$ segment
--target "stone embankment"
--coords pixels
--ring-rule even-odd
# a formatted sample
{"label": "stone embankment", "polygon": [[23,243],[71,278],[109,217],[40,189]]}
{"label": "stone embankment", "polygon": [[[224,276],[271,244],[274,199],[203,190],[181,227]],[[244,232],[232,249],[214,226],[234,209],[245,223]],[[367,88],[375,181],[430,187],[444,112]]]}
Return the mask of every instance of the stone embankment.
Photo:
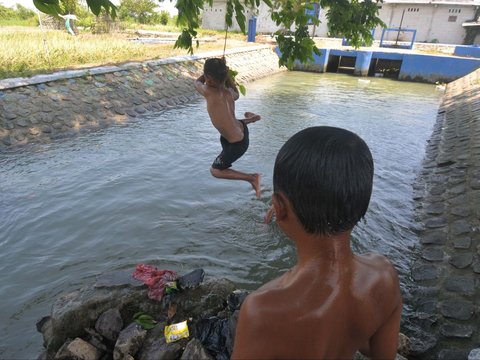
{"label": "stone embankment", "polygon": [[[203,65],[205,58],[222,56],[223,52],[216,51],[204,54],[113,66],[79,70],[66,71],[50,75],[41,75],[30,78],[0,80],[0,150],[15,145],[23,145],[34,142],[45,142],[118,123],[122,123],[148,112],[158,111],[189,102],[197,96],[192,81],[202,74]],[[237,81],[242,84],[286,69],[278,67],[278,57],[269,46],[256,46],[226,51],[227,65],[238,72]]]}
{"label": "stone embankment", "polygon": [[480,295],[480,69],[447,85],[443,99],[437,115],[437,121],[427,148],[423,169],[415,188],[419,220],[422,225],[418,256],[412,270],[412,277],[418,286],[414,295],[415,311],[412,321],[416,328],[412,348],[413,354],[422,359],[479,359],[480,352],[471,350],[479,347],[480,341],[480,310],[478,302]]}

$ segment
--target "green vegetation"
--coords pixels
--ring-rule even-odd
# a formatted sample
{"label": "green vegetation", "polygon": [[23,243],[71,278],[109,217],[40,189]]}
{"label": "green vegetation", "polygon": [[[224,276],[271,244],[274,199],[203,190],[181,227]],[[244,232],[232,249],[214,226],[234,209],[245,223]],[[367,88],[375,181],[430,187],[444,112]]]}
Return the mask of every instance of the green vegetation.
{"label": "green vegetation", "polygon": [[[312,14],[308,13],[313,7],[313,2],[307,2],[300,0],[226,0],[226,9],[225,20],[228,27],[232,26],[234,16],[243,33],[245,33],[247,20],[244,14],[246,9],[258,7],[262,1],[271,9],[271,17],[281,29],[275,33],[278,45],[281,53],[280,63],[291,67],[296,59],[305,64],[313,59],[313,52],[318,53],[319,51],[307,30],[307,24],[319,25],[319,20]],[[369,46],[373,40],[371,30],[379,25],[385,26],[378,16],[378,4],[381,0],[319,0],[321,8],[326,10],[330,28],[332,32],[344,35],[354,47],[359,47],[364,43]],[[201,12],[206,5],[212,6],[214,0],[177,0],[176,5],[178,12],[177,25],[183,29],[174,47],[187,49],[191,54],[193,51],[193,43],[198,35],[197,31],[200,26]],[[88,5],[94,14],[98,15],[103,10],[114,17],[117,13],[115,5],[109,0],[87,0]],[[34,4],[43,12],[54,14],[59,14],[59,0],[34,0]]]}
{"label": "green vegetation", "polygon": [[[161,14],[157,13],[154,9],[157,7],[157,3],[152,0],[122,0],[120,6],[118,13],[120,20],[130,22],[137,22],[141,24],[160,24],[162,19]],[[166,22],[162,24],[166,26],[169,17],[167,12]]]}
{"label": "green vegetation", "polygon": [[[0,27],[0,44],[2,44],[2,51],[0,51],[0,78],[7,78],[23,76],[30,76],[41,73],[49,73],[57,70],[114,64],[132,61],[143,61],[151,59],[156,59],[185,54],[185,50],[173,49],[172,43],[160,44],[140,44],[128,40],[131,35],[119,33],[95,35],[88,33],[81,33],[77,36],[71,36],[66,31],[54,30],[45,30],[43,34],[39,28],[23,27]],[[217,42],[202,44],[202,50],[207,51],[223,49],[223,41],[224,33],[217,32]],[[230,48],[248,45],[244,40],[245,36],[230,34],[226,47]],[[161,31],[162,27],[155,28]]]}
{"label": "green vegetation", "polygon": [[16,25],[21,26],[34,26],[38,25],[38,21],[35,12],[18,4],[17,3],[16,8],[8,8],[4,6],[0,5],[0,26],[12,26]]}

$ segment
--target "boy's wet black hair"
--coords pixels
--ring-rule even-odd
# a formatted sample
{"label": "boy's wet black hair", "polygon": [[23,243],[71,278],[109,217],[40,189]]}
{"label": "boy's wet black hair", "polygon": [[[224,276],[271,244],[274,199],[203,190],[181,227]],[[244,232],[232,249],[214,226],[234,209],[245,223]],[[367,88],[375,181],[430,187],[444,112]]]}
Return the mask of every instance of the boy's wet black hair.
{"label": "boy's wet black hair", "polygon": [[293,136],[281,148],[276,158],[273,178],[274,192],[281,192],[289,199],[300,222],[308,233],[327,235],[334,235],[352,229],[365,214],[369,205],[372,189],[374,167],[371,153],[365,142],[357,135],[347,130],[333,127],[321,126],[304,129]]}
{"label": "boy's wet black hair", "polygon": [[210,58],[205,61],[204,67],[204,75],[212,77],[216,81],[220,83],[227,79],[228,69],[225,60],[222,58]]}

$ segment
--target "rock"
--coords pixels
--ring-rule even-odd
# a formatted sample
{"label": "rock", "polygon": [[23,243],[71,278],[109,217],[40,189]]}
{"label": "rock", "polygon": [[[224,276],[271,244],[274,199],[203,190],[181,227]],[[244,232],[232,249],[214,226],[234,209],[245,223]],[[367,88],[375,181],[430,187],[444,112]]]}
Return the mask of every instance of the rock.
{"label": "rock", "polygon": [[457,236],[458,235],[469,233],[471,230],[471,226],[469,222],[465,220],[459,220],[450,224],[450,228],[453,235]]}
{"label": "rock", "polygon": [[444,209],[444,203],[442,202],[438,203],[434,203],[430,204],[425,207],[425,212],[428,214],[439,215],[443,213]]}
{"label": "rock", "polygon": [[[136,312],[141,311],[147,314],[163,314],[166,318],[166,310],[170,304],[177,304],[176,316],[182,320],[191,318],[196,319],[213,316],[224,309],[227,296],[235,289],[235,285],[227,279],[209,279],[196,288],[165,296],[162,302],[150,300],[147,295],[148,291],[146,286],[139,284],[137,280],[131,281],[130,276],[125,273],[116,276],[101,277],[94,286],[88,286],[79,290],[58,297],[52,307],[51,317],[42,324],[41,329],[44,339],[44,344],[50,356],[54,355],[60,346],[69,338],[75,338],[85,333],[85,329],[95,327],[96,320],[105,312],[110,309],[118,309],[125,320],[130,321]],[[134,273],[132,268],[130,274]]]}
{"label": "rock", "polygon": [[111,356],[111,349],[105,344],[104,343],[104,338],[93,329],[88,328],[84,330],[87,332],[87,336],[83,338],[98,349],[104,352],[109,352]]}
{"label": "rock", "polygon": [[189,273],[180,277],[178,280],[178,284],[181,290],[182,289],[192,289],[198,287],[200,283],[204,280],[205,273],[203,269],[196,269]]}
{"label": "rock", "polygon": [[144,360],[164,360],[177,359],[181,356],[183,349],[188,342],[188,339],[182,339],[176,342],[167,343],[163,334],[165,323],[159,323],[155,328],[149,331],[139,354],[135,359]]}
{"label": "rock", "polygon": [[410,353],[410,340],[407,336],[402,333],[399,333],[398,340],[398,346],[397,353],[403,356],[404,357],[408,357]]}
{"label": "rock", "polygon": [[462,254],[457,254],[452,256],[449,261],[450,264],[457,268],[462,269],[466,268],[471,265],[471,264],[473,260],[473,255],[470,253],[460,253]]}
{"label": "rock", "polygon": [[215,315],[224,308],[225,298],[235,289],[235,285],[230,281],[226,279],[208,279],[197,288],[165,296],[165,302],[168,303],[177,305],[176,314],[176,318],[182,321],[185,319],[192,318],[195,320],[201,318],[207,318]]}
{"label": "rock", "polygon": [[60,296],[55,302],[52,307],[51,320],[51,325],[47,332],[42,330],[45,346],[50,353],[55,353],[62,344],[69,338],[73,338],[83,333],[85,328],[93,328],[96,320],[102,313],[114,307],[121,309],[129,306],[144,311],[146,310],[141,308],[142,301],[147,298],[147,292],[145,288],[137,291],[133,291],[129,288],[104,288],[98,289],[87,287],[86,288]]}
{"label": "rock", "polygon": [[424,259],[428,261],[442,261],[444,257],[444,253],[442,249],[440,248],[427,247],[423,249],[421,256]]}
{"label": "rock", "polygon": [[113,360],[121,360],[125,359],[129,355],[134,357],[140,349],[144,341],[147,334],[147,330],[143,329],[141,326],[134,322],[121,331],[116,342],[113,354]]}
{"label": "rock", "polygon": [[471,350],[469,354],[468,355],[468,360],[480,360],[480,348],[476,348],[476,349]]}
{"label": "rock", "polygon": [[456,349],[452,348],[454,349],[443,349],[439,351],[438,356],[438,360],[459,360],[466,359],[468,353],[464,350]]}
{"label": "rock", "polygon": [[240,310],[240,308],[243,302],[247,296],[248,296],[249,292],[240,290],[235,290],[228,296],[227,300],[227,304],[230,311]]}
{"label": "rock", "polygon": [[77,338],[70,342],[67,342],[60,348],[55,356],[54,360],[70,360],[74,359],[79,360],[99,360],[102,355],[102,352],[87,342],[79,338]]}
{"label": "rock", "polygon": [[447,236],[446,232],[442,231],[428,231],[421,237],[420,242],[423,244],[431,244],[442,245],[446,243]]}
{"label": "rock", "polygon": [[453,241],[453,245],[455,249],[469,249],[471,245],[472,241],[470,237],[466,236],[468,237],[462,237],[458,238],[458,237]]}
{"label": "rock", "polygon": [[180,359],[181,360],[189,360],[193,359],[197,360],[212,360],[214,359],[204,348],[199,340],[194,338],[195,339],[190,340],[187,345]]}
{"label": "rock", "polygon": [[472,336],[473,332],[473,327],[468,325],[464,325],[449,323],[445,324],[443,324],[440,329],[441,334],[446,337],[466,338],[470,338]]}
{"label": "rock", "polygon": [[467,320],[471,318],[474,313],[474,305],[472,302],[461,299],[452,299],[446,300],[441,304],[440,308],[441,314],[447,317],[459,320]]}
{"label": "rock", "polygon": [[444,217],[434,217],[425,221],[425,225],[426,227],[431,229],[434,228],[439,228],[443,227],[447,225],[447,219]]}
{"label": "rock", "polygon": [[436,265],[430,264],[426,264],[418,263],[413,266],[412,271],[412,276],[415,281],[433,280],[439,277],[439,273],[440,273],[439,269]]}
{"label": "rock", "polygon": [[110,341],[114,342],[117,338],[123,326],[123,321],[120,313],[118,309],[114,308],[115,309],[110,309],[101,314],[97,320],[95,324],[95,328],[98,333]]}
{"label": "rock", "polygon": [[445,280],[444,286],[446,290],[458,293],[469,295],[473,294],[474,290],[474,280],[472,277],[464,276],[451,276]]}
{"label": "rock", "polygon": [[420,357],[435,347],[437,343],[437,339],[431,335],[426,333],[422,333],[415,337],[411,338],[410,347],[410,355],[414,357]]}

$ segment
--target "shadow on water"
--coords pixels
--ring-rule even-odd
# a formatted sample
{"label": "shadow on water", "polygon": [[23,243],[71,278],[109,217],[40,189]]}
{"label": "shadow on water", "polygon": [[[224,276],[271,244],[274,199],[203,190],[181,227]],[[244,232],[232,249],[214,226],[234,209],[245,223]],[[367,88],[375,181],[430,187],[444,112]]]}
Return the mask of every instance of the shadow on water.
{"label": "shadow on water", "polygon": [[0,269],[4,275],[0,281],[0,334],[3,344],[0,348],[0,358],[35,358],[41,346],[41,336],[35,332],[35,321],[49,312],[52,303],[58,294],[92,283],[96,275],[109,270],[133,268],[136,263],[146,263],[183,272],[202,266],[208,275],[230,278],[242,288],[253,289],[284,272],[295,263],[294,247],[275,225],[266,225],[261,222],[270,204],[273,163],[279,148],[294,133],[308,126],[327,125],[343,127],[358,133],[370,145],[375,161],[376,171],[373,196],[368,214],[353,234],[353,246],[357,252],[377,251],[388,255],[400,271],[404,292],[408,286],[409,259],[416,240],[413,215],[412,184],[420,168],[426,142],[434,122],[439,98],[433,86],[374,79],[366,86],[353,77],[329,74],[296,73],[280,74],[248,85],[248,94],[237,103],[237,114],[252,110],[263,115],[261,121],[250,126],[251,146],[247,153],[235,164],[235,168],[248,172],[258,171],[263,174],[263,193],[259,201],[248,183],[216,180],[210,176],[209,166],[220,150],[218,135],[209,122],[203,101],[146,116],[125,126],[116,126],[69,139],[18,151],[0,154]]}

